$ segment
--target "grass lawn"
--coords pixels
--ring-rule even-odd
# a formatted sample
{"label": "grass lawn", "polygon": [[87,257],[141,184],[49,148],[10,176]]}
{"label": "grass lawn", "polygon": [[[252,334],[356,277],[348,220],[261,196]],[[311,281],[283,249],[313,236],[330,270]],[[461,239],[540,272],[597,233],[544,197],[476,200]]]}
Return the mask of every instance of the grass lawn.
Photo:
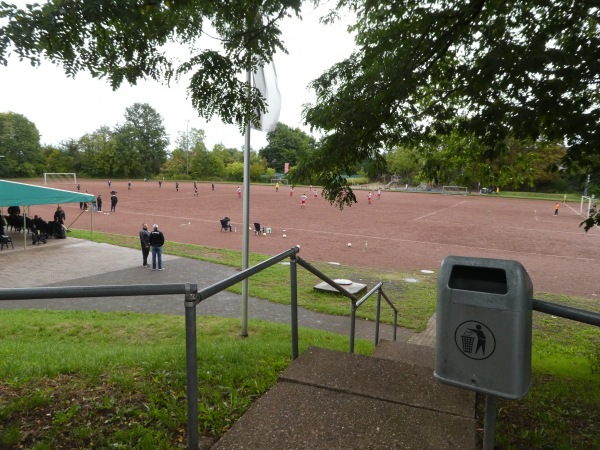
{"label": "grass lawn", "polygon": [[[58,449],[63,448],[185,448],[185,345],[183,317],[119,313],[25,311],[3,311],[0,317],[0,448]],[[598,328],[534,312],[533,329],[533,385],[528,395],[520,401],[499,400],[496,442],[501,449],[597,449],[600,441],[600,332]],[[291,341],[289,326],[251,321],[252,332],[249,338],[239,338],[239,320],[201,317],[199,321],[200,431],[208,443],[222,435],[261,394],[267,390],[290,361]],[[435,308],[436,288],[435,279],[420,274],[393,274],[345,267],[344,278],[352,270],[352,278],[371,284],[383,280],[385,289],[401,310],[402,326],[422,331]],[[299,302],[303,307],[333,314],[350,314],[350,303],[337,296],[313,292],[316,277],[299,269]],[[289,297],[289,270],[277,265],[261,276],[253,276],[250,295],[273,301]],[[241,259],[240,252],[174,243],[168,253],[237,266]],[[347,351],[348,338],[304,328],[300,334],[301,352],[310,345]],[[535,298],[600,313],[600,304],[593,300],[546,294]],[[94,233],[94,241],[137,248],[137,238]],[[357,353],[370,354],[373,344],[362,341],[357,346]],[[318,266],[331,278],[338,276],[334,266]],[[361,311],[362,316],[374,318],[374,301],[371,306]],[[251,255],[250,265],[266,259],[266,255]],[[74,230],[70,236],[86,238],[90,233]],[[419,279],[421,283],[402,282],[408,276]]]}

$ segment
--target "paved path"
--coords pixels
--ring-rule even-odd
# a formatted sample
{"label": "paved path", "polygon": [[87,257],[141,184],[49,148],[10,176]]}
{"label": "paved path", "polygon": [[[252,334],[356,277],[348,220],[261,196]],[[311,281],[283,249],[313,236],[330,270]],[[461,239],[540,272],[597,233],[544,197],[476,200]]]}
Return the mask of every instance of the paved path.
{"label": "paved path", "polygon": [[[7,288],[66,286],[120,285],[164,283],[196,283],[201,290],[237,272],[235,268],[196,260],[167,255],[163,256],[165,271],[153,271],[141,266],[141,251],[71,238],[64,240],[51,240],[45,245],[29,247],[25,251],[16,236],[14,250],[0,251],[0,286]],[[184,315],[183,296],[162,296],[65,299],[25,300],[0,301],[0,309],[20,309],[24,308],[41,309],[117,311]],[[314,312],[299,307],[299,326],[349,335],[350,327],[350,317],[333,316]],[[222,292],[200,303],[198,314],[228,317],[241,317],[241,295],[226,292]],[[290,324],[290,307],[254,298],[249,298],[248,307],[250,318]],[[430,321],[430,325],[425,332],[417,334],[405,329],[398,329],[398,340],[433,346],[432,332],[435,333],[435,321]],[[357,320],[356,338],[373,339],[375,330],[373,321]],[[382,339],[393,339],[393,327],[384,324],[379,332]]]}

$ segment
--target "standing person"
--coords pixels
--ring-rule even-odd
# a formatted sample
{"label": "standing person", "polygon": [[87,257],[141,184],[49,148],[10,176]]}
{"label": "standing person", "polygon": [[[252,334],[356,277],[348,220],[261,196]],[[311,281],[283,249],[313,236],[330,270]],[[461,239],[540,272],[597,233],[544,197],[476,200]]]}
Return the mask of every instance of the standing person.
{"label": "standing person", "polygon": [[368,196],[368,204],[371,204],[372,195],[372,191],[369,191]]}
{"label": "standing person", "polygon": [[194,196],[198,196],[198,188],[195,182],[194,184]]}
{"label": "standing person", "polygon": [[145,222],[142,229],[139,233],[141,249],[142,249],[143,263],[143,267],[149,267],[147,260],[150,250],[150,232],[148,231],[148,227]]}
{"label": "standing person", "polygon": [[111,186],[111,180],[108,180],[107,182],[109,189]]}
{"label": "standing person", "polygon": [[279,183],[277,182],[275,186],[275,189],[277,193],[279,189]]}
{"label": "standing person", "polygon": [[162,247],[164,244],[164,235],[159,229],[157,224],[153,224],[153,230],[150,234],[149,241],[152,251],[152,270],[157,270],[157,258],[158,260],[158,270],[163,270],[162,263]]}
{"label": "standing person", "polygon": [[131,190],[132,184],[130,180],[128,183],[128,190]]}
{"label": "standing person", "polygon": [[176,190],[178,193],[179,189],[179,183],[177,180],[176,185]]}
{"label": "standing person", "polygon": [[53,234],[60,238],[66,238],[64,223],[66,219],[66,215],[60,206],[57,206],[57,209],[54,214],[54,223],[55,221],[54,227]]}
{"label": "standing person", "polygon": [[293,197],[293,187],[290,187],[290,194],[289,192],[290,197]]}
{"label": "standing person", "polygon": [[237,187],[237,192],[238,198],[241,198],[242,194],[242,190],[240,186]]}
{"label": "standing person", "polygon": [[216,190],[215,189],[214,183],[211,183],[212,191]]}
{"label": "standing person", "polygon": [[116,192],[112,191],[114,192],[111,195],[111,207],[110,211],[112,212],[116,212],[116,206],[118,202],[118,198],[117,197]]}
{"label": "standing person", "polygon": [[304,193],[301,197],[301,208],[305,208],[306,204],[307,197]]}
{"label": "standing person", "polygon": [[79,183],[75,186],[77,187],[77,191],[80,192],[80,184]]}
{"label": "standing person", "polygon": [[98,212],[102,212],[102,199],[100,194],[99,194],[96,200],[98,211]]}
{"label": "standing person", "polygon": [[555,210],[554,215],[557,216],[558,214],[559,209],[560,205],[558,202],[557,202],[555,206]]}
{"label": "standing person", "polygon": [[60,225],[64,225],[65,219],[66,221],[66,216],[64,212],[60,206],[57,206],[57,209],[54,214],[54,221],[60,224]]}
{"label": "standing person", "polygon": [[318,194],[316,188],[314,191],[314,198],[318,198]]}
{"label": "standing person", "polygon": [[162,186],[162,180],[160,180],[158,181],[159,185],[159,190]]}
{"label": "standing person", "polygon": [[380,200],[381,196],[381,189],[379,188],[377,192],[377,199]]}

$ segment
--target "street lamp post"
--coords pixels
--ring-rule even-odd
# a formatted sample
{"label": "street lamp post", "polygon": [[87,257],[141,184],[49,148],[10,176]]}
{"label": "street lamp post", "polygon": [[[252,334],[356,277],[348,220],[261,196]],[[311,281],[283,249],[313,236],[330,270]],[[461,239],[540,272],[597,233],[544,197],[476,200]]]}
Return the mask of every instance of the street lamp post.
{"label": "street lamp post", "polygon": [[189,175],[189,165],[188,161],[189,145],[189,120],[186,120],[186,175]]}

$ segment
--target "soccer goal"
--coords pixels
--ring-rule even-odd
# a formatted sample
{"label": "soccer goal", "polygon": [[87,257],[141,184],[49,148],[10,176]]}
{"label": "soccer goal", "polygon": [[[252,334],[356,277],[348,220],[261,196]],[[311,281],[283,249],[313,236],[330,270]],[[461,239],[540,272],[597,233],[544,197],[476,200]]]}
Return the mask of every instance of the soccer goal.
{"label": "soccer goal", "polygon": [[44,173],[44,184],[50,184],[48,183],[59,184],[77,184],[76,173]]}
{"label": "soccer goal", "polygon": [[461,186],[443,186],[442,189],[442,194],[447,195],[467,195],[469,194],[468,189],[467,187]]}
{"label": "soccer goal", "polygon": [[271,179],[271,184],[275,185],[275,184],[279,183],[281,185],[288,185],[288,180],[286,179]]}
{"label": "soccer goal", "polygon": [[597,202],[597,198],[596,200],[594,196],[582,196],[581,198],[580,211],[580,215],[584,216],[585,218],[589,218],[590,214],[590,212],[595,206]]}

